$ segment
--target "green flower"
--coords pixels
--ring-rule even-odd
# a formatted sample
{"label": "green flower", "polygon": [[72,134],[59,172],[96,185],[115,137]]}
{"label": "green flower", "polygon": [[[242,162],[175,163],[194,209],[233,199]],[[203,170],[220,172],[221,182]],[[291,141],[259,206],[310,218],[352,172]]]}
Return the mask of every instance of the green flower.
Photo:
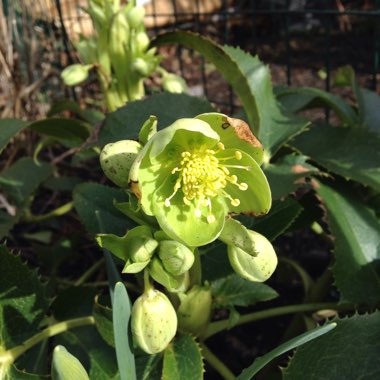
{"label": "green flower", "polygon": [[230,213],[234,214],[245,213],[253,215],[267,214],[271,204],[270,190],[265,176],[259,166],[262,162],[263,150],[261,145],[244,122],[218,113],[208,113],[192,118],[179,119],[166,128],[154,134],[139,154],[131,167],[130,176],[131,189],[140,200],[143,210],[149,215],[155,216],[163,231],[171,238],[182,242],[189,246],[200,246],[214,241],[219,235],[224,225],[225,217]]}

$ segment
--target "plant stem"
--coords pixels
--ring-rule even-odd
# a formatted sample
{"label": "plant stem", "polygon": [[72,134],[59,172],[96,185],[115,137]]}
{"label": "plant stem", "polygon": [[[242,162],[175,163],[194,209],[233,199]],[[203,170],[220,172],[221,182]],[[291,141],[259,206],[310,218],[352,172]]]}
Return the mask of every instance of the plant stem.
{"label": "plant stem", "polygon": [[105,259],[103,258],[101,259],[95,263],[85,272],[83,274],[76,282],[75,280],[74,286],[79,286],[81,285],[90,277],[102,266],[105,264]]}
{"label": "plant stem", "polygon": [[153,287],[150,281],[149,275],[149,271],[146,269],[144,269],[144,293],[146,293],[153,288]]}
{"label": "plant stem", "polygon": [[95,324],[95,320],[93,316],[88,316],[86,317],[76,318],[61,322],[55,324],[46,328],[40,332],[25,341],[20,345],[13,348],[9,350],[4,353],[12,357],[13,362],[20,356],[28,350],[37,344],[50,337],[57,335],[66,331],[73,328]]}
{"label": "plant stem", "polygon": [[[331,309],[339,311],[351,310],[354,306],[349,304],[325,303],[312,303],[310,304],[302,304],[283,306],[255,312],[244,315],[240,317],[240,318],[234,327],[240,325],[264,319],[279,316],[296,313],[304,312],[308,312],[315,311],[323,309]],[[204,336],[204,340],[224,330],[229,328],[229,319],[224,319],[226,320],[217,321],[210,324]]]}
{"label": "plant stem", "polygon": [[209,349],[205,344],[201,343],[200,344],[200,345],[202,349],[202,353],[206,361],[226,380],[233,380],[236,378],[235,376],[231,371],[219,358],[215,356],[213,352],[209,350]]}
{"label": "plant stem", "polygon": [[32,214],[29,210],[26,211],[24,217],[23,216],[23,221],[32,223],[45,221],[52,218],[64,215],[65,214],[72,210],[73,206],[73,202],[68,202],[68,203],[57,208],[45,214],[40,215],[36,215]]}

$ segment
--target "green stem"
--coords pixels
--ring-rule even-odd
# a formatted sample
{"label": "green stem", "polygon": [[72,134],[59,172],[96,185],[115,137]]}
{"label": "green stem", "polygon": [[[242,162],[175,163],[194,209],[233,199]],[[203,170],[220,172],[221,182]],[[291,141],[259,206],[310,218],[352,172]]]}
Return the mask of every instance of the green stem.
{"label": "green stem", "polygon": [[201,343],[200,342],[201,349],[202,347],[202,352],[203,356],[208,363],[221,375],[223,379],[228,380],[233,380],[236,378],[235,376],[231,371],[219,358],[215,356],[213,352],[209,350],[209,349],[205,344]]}
{"label": "green stem", "polygon": [[30,212],[30,210],[26,210],[23,219],[23,221],[28,222],[33,222],[31,223],[45,221],[55,217],[61,216],[67,213],[72,210],[73,206],[73,202],[68,202],[68,203],[57,208],[45,214],[41,215],[35,215]]}
{"label": "green stem", "polygon": [[150,290],[154,288],[153,287],[150,281],[149,274],[149,273],[148,269],[144,269],[144,293],[146,293]]}
{"label": "green stem", "polygon": [[[345,304],[341,305],[336,303],[328,303],[319,303],[303,304],[291,305],[273,308],[261,311],[251,313],[241,316],[240,318],[234,327],[240,325],[268,318],[290,314],[304,312],[308,312],[315,311],[323,309],[331,309],[339,311],[344,311],[353,309],[353,305]],[[210,324],[203,339],[206,339],[224,330],[229,328],[229,319],[224,319],[226,320],[217,321]]]}
{"label": "green stem", "polygon": [[20,356],[28,350],[37,344],[50,337],[57,335],[66,331],[73,328],[95,324],[95,319],[91,316],[77,318],[57,323],[53,325],[46,328],[40,332],[25,341],[20,345],[13,348],[1,354],[1,356],[5,355],[7,357],[11,358],[12,362],[13,362]]}
{"label": "green stem", "polygon": [[105,264],[105,260],[106,259],[102,258],[94,264],[85,272],[83,274],[74,284],[74,286],[79,286],[81,285],[89,279],[99,268]]}

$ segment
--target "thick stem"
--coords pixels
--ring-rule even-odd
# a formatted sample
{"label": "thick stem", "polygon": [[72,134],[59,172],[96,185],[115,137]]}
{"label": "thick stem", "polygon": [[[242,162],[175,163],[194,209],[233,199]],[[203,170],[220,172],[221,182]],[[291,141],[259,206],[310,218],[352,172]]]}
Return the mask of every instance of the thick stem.
{"label": "thick stem", "polygon": [[50,337],[57,335],[66,331],[73,328],[95,324],[95,319],[91,315],[86,317],[77,318],[57,323],[48,327],[43,330],[35,335],[28,339],[22,344],[11,349],[0,355],[2,356],[4,355],[12,357],[12,363],[20,356],[28,350],[37,344]]}
{"label": "thick stem", "polygon": [[[256,321],[268,318],[290,314],[315,311],[323,309],[331,309],[339,311],[344,311],[353,309],[353,305],[345,304],[341,305],[336,303],[313,303],[309,304],[303,304],[284,306],[251,313],[241,316],[235,326],[236,326]],[[224,330],[229,328],[229,319],[223,320],[211,323],[208,328],[204,337],[206,339]]]}
{"label": "thick stem", "polygon": [[206,361],[221,375],[223,379],[228,380],[233,380],[236,378],[235,376],[227,366],[217,357],[216,357],[212,351],[210,351],[206,345],[202,343],[200,343],[200,345],[202,349],[202,353]]}

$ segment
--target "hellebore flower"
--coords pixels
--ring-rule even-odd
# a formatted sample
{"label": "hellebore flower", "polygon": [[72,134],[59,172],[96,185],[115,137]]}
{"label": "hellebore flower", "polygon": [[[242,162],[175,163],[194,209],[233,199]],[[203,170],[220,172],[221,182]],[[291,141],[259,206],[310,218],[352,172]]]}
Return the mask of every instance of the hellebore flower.
{"label": "hellebore flower", "polygon": [[170,238],[180,241],[189,246],[201,246],[214,241],[219,235],[223,227],[226,215],[243,213],[253,215],[260,215],[268,212],[271,204],[271,196],[269,186],[265,176],[259,166],[262,162],[263,152],[262,146],[253,135],[247,124],[240,120],[230,118],[225,115],[217,113],[208,113],[192,118],[179,119],[169,126],[153,135],[138,155],[131,168],[130,175],[130,183],[131,189],[139,199],[145,213],[156,217],[161,228]]}

